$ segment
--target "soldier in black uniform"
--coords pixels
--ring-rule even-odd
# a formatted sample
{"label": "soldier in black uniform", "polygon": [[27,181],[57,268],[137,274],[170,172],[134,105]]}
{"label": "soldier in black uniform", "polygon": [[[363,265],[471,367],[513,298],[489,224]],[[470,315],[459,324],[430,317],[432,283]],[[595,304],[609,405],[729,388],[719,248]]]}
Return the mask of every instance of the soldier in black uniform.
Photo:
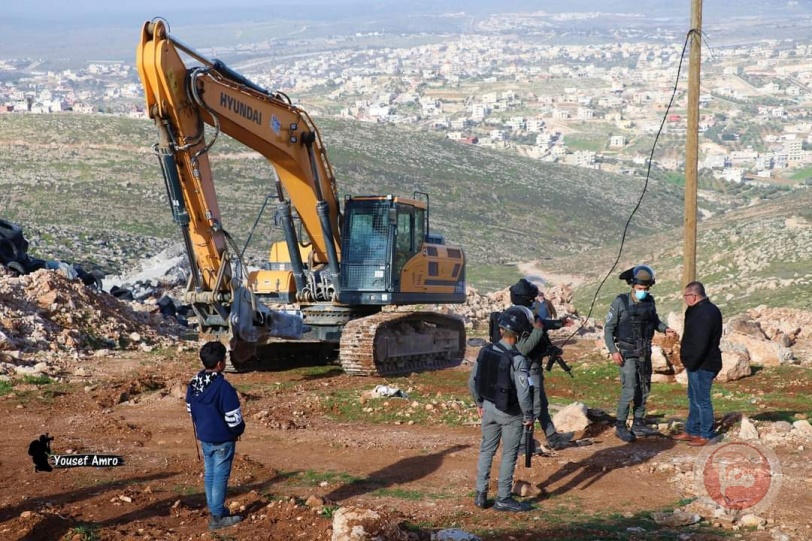
{"label": "soldier in black uniform", "polygon": [[[617,411],[616,436],[625,442],[633,442],[638,437],[659,435],[659,432],[645,426],[646,404],[650,389],[652,371],[651,356],[651,340],[656,330],[671,335],[677,334],[660,320],[656,310],[654,298],[649,294],[649,288],[655,284],[654,271],[647,265],[638,265],[622,273],[619,277],[631,285],[631,291],[617,296],[613,301],[606,319],[604,334],[605,343],[612,357],[613,362],[619,367],[622,389]],[[628,430],[627,419],[631,401],[634,405],[632,430]]]}
{"label": "soldier in black uniform", "polygon": [[[542,363],[544,356],[551,354],[555,349],[548,335],[548,329],[558,329],[565,325],[564,319],[544,319],[534,318],[534,325],[531,333],[517,342],[516,347],[528,360],[530,364],[530,377],[533,390],[534,415],[538,420],[549,447],[553,449],[561,449],[568,446],[574,436],[573,432],[558,432],[549,413],[549,405],[544,386],[544,380]],[[509,288],[511,300],[514,306],[530,307],[538,295],[539,291],[536,285],[523,278]]]}
{"label": "soldier in black uniform", "polygon": [[514,471],[524,426],[532,426],[534,420],[527,361],[514,346],[518,338],[530,332],[533,317],[528,308],[512,307],[501,313],[498,323],[502,339],[496,344],[491,343],[481,349],[469,377],[468,386],[481,420],[482,437],[477,470],[475,505],[481,508],[487,507],[487,495],[492,461],[501,442],[504,446],[499,471],[497,498],[494,505],[494,510],[517,512],[530,510],[529,504],[515,500],[511,495]]}

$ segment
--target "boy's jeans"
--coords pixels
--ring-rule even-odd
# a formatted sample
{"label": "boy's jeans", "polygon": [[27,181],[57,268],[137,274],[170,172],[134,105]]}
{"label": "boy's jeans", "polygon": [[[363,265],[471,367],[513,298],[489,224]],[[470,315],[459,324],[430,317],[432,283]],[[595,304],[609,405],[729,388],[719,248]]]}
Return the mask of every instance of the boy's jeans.
{"label": "boy's jeans", "polygon": [[227,485],[231,470],[235,449],[235,442],[231,441],[218,444],[201,442],[201,447],[203,452],[205,472],[204,481],[207,503],[212,516],[221,517],[228,514],[224,507]]}

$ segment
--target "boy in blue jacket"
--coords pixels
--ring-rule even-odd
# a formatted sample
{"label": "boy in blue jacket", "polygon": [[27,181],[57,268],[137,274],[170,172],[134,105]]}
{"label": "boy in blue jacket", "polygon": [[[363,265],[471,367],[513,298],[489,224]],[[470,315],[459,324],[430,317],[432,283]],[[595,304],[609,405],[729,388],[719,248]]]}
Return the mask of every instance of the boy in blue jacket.
{"label": "boy in blue jacket", "polygon": [[200,351],[200,358],[204,367],[191,381],[187,388],[186,401],[187,410],[192,418],[204,457],[204,480],[207,503],[210,512],[209,529],[213,531],[236,524],[243,520],[242,516],[230,514],[224,506],[226,492],[234,455],[236,441],[244,431],[245,425],[243,420],[238,396],[235,390],[226,380],[222,373],[226,365],[226,347],[221,343],[214,340],[203,345]]}

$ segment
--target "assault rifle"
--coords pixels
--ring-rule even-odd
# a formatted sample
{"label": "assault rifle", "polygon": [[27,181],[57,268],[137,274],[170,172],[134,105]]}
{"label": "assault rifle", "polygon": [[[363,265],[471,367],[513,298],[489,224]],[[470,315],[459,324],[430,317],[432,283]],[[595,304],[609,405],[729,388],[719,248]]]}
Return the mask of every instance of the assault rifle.
{"label": "assault rifle", "polygon": [[525,468],[530,468],[532,465],[532,457],[534,449],[534,442],[533,438],[534,428],[535,421],[530,425],[525,427],[524,431],[525,441],[525,446],[524,450],[525,458]]}
{"label": "assault rifle", "polygon": [[551,371],[554,364],[558,364],[570,377],[574,378],[572,371],[562,356],[563,350],[556,346],[551,346],[546,353],[549,357],[546,366],[546,371]]}

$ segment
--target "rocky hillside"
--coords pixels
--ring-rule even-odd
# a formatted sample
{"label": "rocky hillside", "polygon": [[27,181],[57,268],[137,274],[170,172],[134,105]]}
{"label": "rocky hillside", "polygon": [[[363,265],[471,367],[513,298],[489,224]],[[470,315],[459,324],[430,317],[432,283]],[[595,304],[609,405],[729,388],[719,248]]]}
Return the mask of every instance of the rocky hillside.
{"label": "rocky hillside", "polygon": [[[340,195],[379,193],[411,196],[416,189],[431,195],[431,224],[452,242],[463,245],[473,263],[502,263],[541,255],[552,256],[580,252],[613,242],[642,186],[642,179],[616,176],[586,169],[548,164],[507,153],[461,145],[434,134],[387,126],[322,119],[318,121],[336,172]],[[4,194],[0,217],[22,224],[44,256],[78,260],[100,266],[108,272],[121,272],[127,263],[166,246],[166,241],[180,239],[168,209],[158,161],[149,148],[157,136],[150,121],[117,117],[63,114],[55,115],[0,115],[0,189]],[[266,196],[274,191],[271,172],[264,159],[224,136],[212,150],[212,161],[224,224],[240,242],[245,239]],[[673,227],[681,221],[680,191],[671,185],[653,181],[645,205],[631,231],[635,237]],[[249,254],[264,258],[270,241],[281,236],[272,226],[272,211],[261,222]]]}
{"label": "rocky hillside", "polygon": [[[697,261],[697,278],[704,282],[710,295],[726,315],[741,313],[760,306],[808,309],[812,300],[812,210],[812,190],[801,189],[776,200],[718,215],[701,223],[698,232]],[[681,285],[683,233],[681,228],[672,228],[658,235],[627,241],[620,263],[602,287],[595,305],[596,317],[603,317],[613,296],[628,287],[616,277],[623,270],[639,262],[651,264],[657,272],[657,283],[654,289],[660,311],[681,310]],[[589,307],[599,283],[605,277],[617,255],[616,247],[538,263],[545,271],[572,274],[571,280],[579,280],[575,294],[576,304],[584,314]]]}
{"label": "rocky hillside", "polygon": [[[547,164],[506,153],[456,144],[435,135],[393,127],[325,119],[319,121],[338,179],[341,195],[375,193],[411,194],[416,189],[431,193],[431,226],[465,248],[472,276],[481,268],[505,269],[489,289],[496,290],[517,279],[507,263],[537,259],[545,271],[583,276],[587,282],[576,291],[574,303],[586,314],[597,283],[612,264],[622,228],[643,187],[643,179],[615,176],[581,168]],[[0,217],[23,224],[33,256],[74,262],[112,274],[126,274],[136,262],[151,256],[181,239],[169,213],[158,163],[149,147],[156,137],[150,121],[115,117],[62,114],[58,115],[0,115]],[[715,214],[700,227],[699,272],[725,310],[741,311],[759,305],[799,307],[809,302],[810,191],[800,189],[784,196],[777,190],[735,185],[725,193],[700,193],[703,214]],[[659,270],[657,293],[666,309],[676,309],[681,256],[681,188],[653,180],[628,235],[621,264],[648,261]],[[266,161],[225,136],[214,147],[212,159],[224,224],[239,242],[245,239],[272,184]],[[268,244],[282,235],[273,227],[272,211],[265,212],[247,254],[255,264],[266,257]],[[612,276],[598,299],[601,307],[621,285]]]}

